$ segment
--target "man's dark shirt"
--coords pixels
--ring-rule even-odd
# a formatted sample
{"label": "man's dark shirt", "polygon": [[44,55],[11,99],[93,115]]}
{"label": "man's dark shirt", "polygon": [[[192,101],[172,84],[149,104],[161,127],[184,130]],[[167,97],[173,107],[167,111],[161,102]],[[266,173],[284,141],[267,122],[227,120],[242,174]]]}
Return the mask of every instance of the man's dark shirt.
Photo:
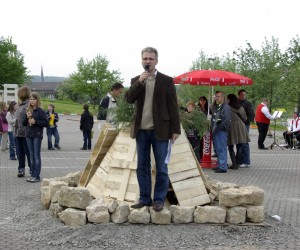
{"label": "man's dark shirt", "polygon": [[246,125],[250,125],[250,123],[254,121],[255,115],[253,106],[249,101],[245,100],[241,100],[239,101],[240,103],[243,107],[245,111],[247,116],[247,120],[245,122]]}

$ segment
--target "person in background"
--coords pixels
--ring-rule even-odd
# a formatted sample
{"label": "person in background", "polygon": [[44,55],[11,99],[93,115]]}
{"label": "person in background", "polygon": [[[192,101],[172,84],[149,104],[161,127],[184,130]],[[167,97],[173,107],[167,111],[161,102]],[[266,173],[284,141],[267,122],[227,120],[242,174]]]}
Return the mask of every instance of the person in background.
{"label": "person in background", "polygon": [[[228,149],[232,164],[229,168],[235,170],[239,168],[239,162],[244,162],[245,155],[243,155],[242,151],[246,144],[250,141],[247,129],[245,123],[244,123],[247,119],[246,113],[240,102],[238,100],[237,96],[233,94],[229,94],[227,97],[228,106],[229,104],[231,111],[231,122],[230,129],[228,135]],[[238,152],[235,154],[234,149],[235,144]]]}
{"label": "person in background", "polygon": [[[193,124],[192,123],[186,131],[185,131],[190,144],[191,145],[193,149],[198,162],[200,162],[200,138],[198,135],[198,130],[196,129],[195,128]],[[187,112],[190,113],[194,111],[196,107],[195,103],[190,101],[186,104]]]}
{"label": "person in background", "polygon": [[6,102],[0,101],[0,131],[2,135],[1,144],[1,151],[3,151],[7,150],[8,132],[8,123],[6,117],[7,111],[7,107]]}
{"label": "person in background", "polygon": [[[131,132],[131,137],[136,140],[138,160],[137,163],[137,176],[140,194],[139,201],[130,207],[136,209],[153,205],[153,210],[157,212],[163,210],[166,197],[169,187],[169,182],[168,169],[166,161],[166,157],[168,153],[169,143],[174,143],[181,133],[180,129],[179,112],[175,87],[172,77],[163,74],[157,71],[156,66],[158,62],[158,53],[156,49],[152,47],[145,47],[141,53],[141,63],[144,69],[142,73],[131,80],[131,85],[125,96],[126,101],[131,104],[135,103],[135,111],[133,125]],[[150,158],[151,147],[152,147],[155,159],[156,167],[156,178],[153,197],[152,200],[152,183],[151,156]]]}
{"label": "person in background", "polygon": [[231,112],[230,108],[224,99],[225,95],[222,91],[217,91],[215,95],[215,99],[216,103],[213,105],[212,110],[213,111],[212,115],[213,125],[212,132],[214,143],[215,148],[217,155],[217,168],[214,169],[216,173],[227,173],[227,144],[228,132],[230,128],[231,122]]}
{"label": "person in background", "polygon": [[42,163],[41,160],[41,147],[43,136],[43,128],[49,125],[45,111],[41,108],[41,104],[40,95],[34,91],[30,96],[30,101],[27,109],[22,121],[22,125],[26,127],[25,132],[26,140],[28,147],[30,157],[31,169],[31,177],[25,181],[32,183],[40,182],[40,176]]}
{"label": "person in background", "polygon": [[16,144],[16,140],[13,132],[14,130],[16,118],[15,114],[18,107],[18,105],[16,101],[11,101],[9,105],[8,112],[6,116],[6,118],[8,122],[8,128],[9,144],[10,160],[17,160],[16,157],[16,153],[15,148]]}
{"label": "person in background", "polygon": [[200,96],[199,99],[198,106],[203,113],[207,116],[208,114],[208,101],[206,97],[204,96]]}
{"label": "person in background", "polygon": [[79,149],[83,150],[90,150],[92,146],[91,143],[91,132],[94,124],[94,120],[93,116],[89,111],[89,106],[88,104],[84,104],[83,107],[84,111],[81,116],[80,123],[80,130],[82,130],[83,134],[83,139],[84,143],[82,148]]}
{"label": "person in background", "polygon": [[269,129],[270,121],[271,120],[275,119],[269,112],[269,110],[267,106],[268,104],[269,103],[267,98],[263,98],[262,103],[259,104],[256,109],[256,113],[255,117],[256,123],[258,130],[259,134],[258,139],[258,149],[262,150],[266,150],[269,149],[265,147],[264,142],[267,135],[268,129]]}
{"label": "person in background", "polygon": [[294,136],[297,138],[297,135],[300,134],[300,118],[298,116],[297,112],[294,112],[293,115],[292,119],[289,123],[289,125],[288,130],[283,133],[283,136],[285,140],[291,149],[292,147],[293,149],[293,145],[292,140]]}
{"label": "person in background", "polygon": [[112,123],[114,115],[109,110],[117,107],[117,97],[118,97],[122,94],[124,87],[122,83],[116,82],[112,85],[111,90],[111,92],[106,95],[100,102],[99,110],[97,118],[99,122],[98,121],[98,126],[99,130],[101,130],[104,124],[107,123]]}
{"label": "person in background", "polygon": [[[247,99],[246,101],[246,94],[247,94],[246,90],[242,89],[238,92],[239,103],[240,103],[246,112],[247,120],[243,123],[245,123],[248,134],[249,136],[250,125],[252,121],[253,123],[255,116],[255,114],[253,106]],[[241,153],[243,156],[243,157],[239,159],[244,161],[241,162],[239,162],[237,163],[241,166],[239,167],[249,167],[251,166],[250,155],[250,147],[248,142],[244,144],[243,145],[241,152]]]}
{"label": "person in background", "polygon": [[[54,107],[56,107],[52,104],[49,104],[48,109],[46,113],[49,124],[49,125],[47,128],[48,149],[49,150],[61,149],[60,144],[59,146],[60,138],[60,137],[57,126],[57,122],[59,121],[59,117],[57,113],[54,111]],[[53,148],[52,140],[52,136],[54,136],[54,146]]]}
{"label": "person in background", "polygon": [[25,173],[25,164],[26,158],[27,156],[28,166],[30,169],[30,176],[32,173],[29,152],[25,136],[25,128],[22,124],[22,120],[24,116],[26,113],[27,108],[29,104],[30,91],[28,87],[24,86],[19,88],[18,92],[18,96],[21,102],[18,107],[16,113],[16,118],[14,130],[14,133],[16,140],[17,157],[18,161],[18,172],[17,176],[20,177],[24,177]]}

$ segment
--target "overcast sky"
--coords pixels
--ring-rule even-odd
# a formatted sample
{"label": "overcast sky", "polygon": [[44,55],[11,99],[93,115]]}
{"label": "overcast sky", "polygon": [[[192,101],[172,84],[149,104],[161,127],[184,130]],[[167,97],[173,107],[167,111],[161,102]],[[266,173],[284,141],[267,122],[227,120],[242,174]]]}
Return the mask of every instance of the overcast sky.
{"label": "overcast sky", "polygon": [[189,70],[193,61],[199,57],[199,53],[202,49],[205,54],[221,56],[231,52],[239,47],[245,48],[246,43],[250,42],[254,48],[260,49],[265,37],[270,41],[272,36],[279,39],[279,43],[283,51],[289,45],[289,41],[299,35],[299,10],[300,2],[296,0],[173,0],[155,0],[149,1],[135,0],[0,0],[0,36],[11,37],[25,58],[25,64],[31,75],[40,75],[42,64],[45,76],[67,76],[77,70],[76,62],[82,57],[91,61],[97,54],[105,55],[110,62],[110,69],[119,70],[126,86],[129,86],[130,78],[142,72],[140,52],[145,46],[152,46],[157,48],[159,53],[158,70],[171,76],[176,76]]}

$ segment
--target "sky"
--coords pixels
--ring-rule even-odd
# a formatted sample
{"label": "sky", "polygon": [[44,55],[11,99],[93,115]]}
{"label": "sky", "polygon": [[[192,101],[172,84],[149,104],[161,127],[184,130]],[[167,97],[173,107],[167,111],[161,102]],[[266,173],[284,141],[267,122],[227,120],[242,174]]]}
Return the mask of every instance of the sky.
{"label": "sky", "polygon": [[131,78],[142,73],[143,69],[141,65],[141,51],[144,47],[151,46],[157,48],[159,55],[157,69],[164,74],[175,76],[187,72],[202,51],[209,56],[221,56],[232,52],[238,48],[245,48],[248,41],[254,48],[261,49],[265,38],[270,41],[272,36],[277,39],[280,46],[283,51],[287,48],[291,39],[299,35],[299,8],[300,4],[298,0],[164,0],[145,1],[141,0],[6,0],[0,0],[0,37],[12,37],[13,43],[17,45],[19,51],[23,54],[25,63],[30,75],[40,75],[43,66],[44,76],[61,76],[66,77],[78,70],[76,64],[80,58],[91,60],[99,54],[108,58],[110,70],[120,70],[125,86],[129,86]]}

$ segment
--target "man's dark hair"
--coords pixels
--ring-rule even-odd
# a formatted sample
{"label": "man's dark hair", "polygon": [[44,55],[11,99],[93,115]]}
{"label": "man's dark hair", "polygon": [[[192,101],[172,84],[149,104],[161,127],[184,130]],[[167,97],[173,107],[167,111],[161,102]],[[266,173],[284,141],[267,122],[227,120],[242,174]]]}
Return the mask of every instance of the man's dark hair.
{"label": "man's dark hair", "polygon": [[123,84],[119,82],[116,82],[112,84],[111,91],[116,90],[123,88],[124,88]]}
{"label": "man's dark hair", "polygon": [[247,94],[247,91],[243,89],[242,89],[238,91],[238,95],[240,95],[241,92],[246,92]]}
{"label": "man's dark hair", "polygon": [[88,104],[84,104],[83,107],[84,110],[89,110],[89,105]]}

